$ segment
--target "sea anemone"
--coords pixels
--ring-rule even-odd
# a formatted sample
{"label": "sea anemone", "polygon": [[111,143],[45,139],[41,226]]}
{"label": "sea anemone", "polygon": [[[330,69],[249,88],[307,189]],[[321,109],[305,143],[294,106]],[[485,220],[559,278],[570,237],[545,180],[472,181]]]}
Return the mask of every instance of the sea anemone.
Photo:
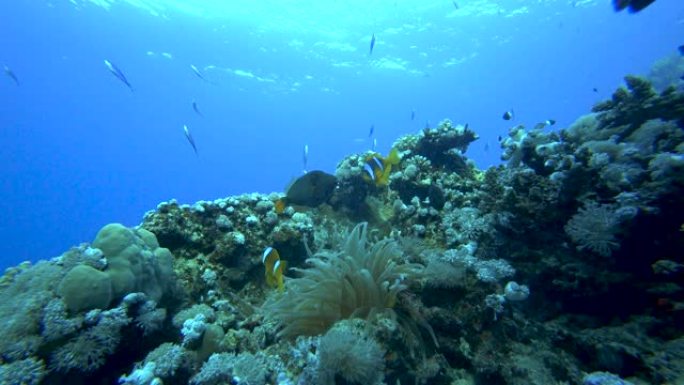
{"label": "sea anemone", "polygon": [[309,257],[306,262],[312,267],[304,269],[292,269],[301,274],[299,278],[288,280],[285,285],[286,289],[284,293],[276,293],[264,306],[266,317],[276,321],[281,328],[279,335],[286,337],[295,337],[301,335],[318,335],[324,333],[337,321],[356,317],[368,319],[381,313],[396,320],[396,314],[393,308],[397,302],[398,295],[408,288],[407,282],[418,278],[422,271],[421,265],[401,261],[402,252],[396,241],[387,238],[379,241],[368,247],[367,222],[359,224],[352,230],[339,251],[323,251]]}

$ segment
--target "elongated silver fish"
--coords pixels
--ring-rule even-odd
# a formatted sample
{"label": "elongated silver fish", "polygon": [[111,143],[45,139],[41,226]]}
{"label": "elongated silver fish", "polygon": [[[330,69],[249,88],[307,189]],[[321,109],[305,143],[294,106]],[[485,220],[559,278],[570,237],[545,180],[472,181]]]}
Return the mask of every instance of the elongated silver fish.
{"label": "elongated silver fish", "polygon": [[203,117],[203,115],[200,111],[198,107],[197,102],[193,100],[192,105],[193,109],[198,115]]}
{"label": "elongated silver fish", "polygon": [[199,70],[196,66],[191,64],[190,66],[192,70],[195,74],[196,76],[205,81],[207,81],[206,79]]}
{"label": "elongated silver fish", "polygon": [[20,83],[17,77],[9,67],[5,65],[4,67],[4,71],[6,75],[10,77],[15,83],[18,87],[20,84]]}
{"label": "elongated silver fish", "polygon": [[122,82],[132,91],[134,90],[124,74],[123,73],[119,68],[109,61],[105,59],[104,63],[110,72]]}
{"label": "elongated silver fish", "polygon": [[308,144],[305,144],[303,148],[303,170],[305,174],[308,172],[308,159],[309,149]]}
{"label": "elongated silver fish", "polygon": [[198,151],[194,140],[186,124],[183,128],[184,129],[184,133],[186,138],[192,147],[196,155],[198,155]]}
{"label": "elongated silver fish", "polygon": [[373,32],[371,40],[370,45],[369,55],[372,55],[376,39],[374,34]]}

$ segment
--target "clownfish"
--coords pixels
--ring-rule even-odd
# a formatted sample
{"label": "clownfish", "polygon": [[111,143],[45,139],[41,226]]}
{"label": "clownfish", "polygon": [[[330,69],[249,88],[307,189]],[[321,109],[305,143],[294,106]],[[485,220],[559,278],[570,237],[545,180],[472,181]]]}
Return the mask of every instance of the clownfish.
{"label": "clownfish", "polygon": [[369,182],[373,182],[377,187],[389,185],[389,179],[392,167],[398,165],[400,161],[400,157],[398,152],[396,149],[392,149],[387,157],[383,157],[377,153],[373,153],[365,157],[366,172],[364,175],[364,179]]}
{"label": "clownfish", "polygon": [[265,278],[268,285],[273,288],[277,287],[281,293],[284,289],[283,273],[286,268],[286,262],[280,260],[278,251],[272,247],[266,247],[262,256],[262,262],[265,267]]}

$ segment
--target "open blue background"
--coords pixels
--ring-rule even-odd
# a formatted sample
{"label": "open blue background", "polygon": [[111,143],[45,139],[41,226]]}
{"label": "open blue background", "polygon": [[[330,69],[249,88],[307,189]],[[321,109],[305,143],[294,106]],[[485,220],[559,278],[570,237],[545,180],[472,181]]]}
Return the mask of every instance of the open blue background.
{"label": "open blue background", "polygon": [[[309,168],[333,172],[338,161],[348,154],[371,149],[368,129],[374,123],[379,151],[386,153],[396,138],[448,118],[457,123],[468,123],[481,137],[467,153],[482,167],[497,163],[500,153],[496,139],[516,123],[533,124],[551,118],[558,120],[556,128],[568,125],[598,101],[609,97],[626,73],[646,73],[655,59],[674,54],[683,41],[684,5],[678,0],[660,0],[639,14],[614,13],[609,1],[521,0],[459,0],[457,10],[450,0],[371,1],[363,0],[276,1],[145,0],[39,1],[0,1],[0,64],[9,66],[22,83],[17,87],[7,75],[0,78],[0,267],[58,255],[72,245],[92,240],[100,226],[110,222],[138,225],[144,212],[173,197],[186,204],[248,192],[282,191],[291,179],[301,174],[303,144],[310,146]],[[102,63],[107,58],[124,72],[135,89],[131,93]],[[183,124],[189,125],[200,152],[196,157],[183,134]],[[516,113],[515,122],[502,121],[501,114],[512,107]],[[189,67],[196,65],[209,81],[201,81]],[[377,40],[373,54],[369,55],[370,36],[375,33]],[[191,107],[194,99],[205,117],[198,116]]]}

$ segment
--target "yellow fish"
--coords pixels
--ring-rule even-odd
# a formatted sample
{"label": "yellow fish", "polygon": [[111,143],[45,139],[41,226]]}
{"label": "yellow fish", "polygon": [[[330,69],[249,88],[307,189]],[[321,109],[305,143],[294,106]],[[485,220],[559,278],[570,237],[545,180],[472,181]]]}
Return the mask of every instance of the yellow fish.
{"label": "yellow fish", "polygon": [[278,251],[272,247],[266,247],[262,256],[262,262],[265,267],[265,275],[266,283],[271,287],[277,287],[281,293],[284,289],[283,273],[286,268],[286,262],[281,260]]}
{"label": "yellow fish", "polygon": [[400,157],[396,149],[392,149],[387,157],[383,157],[377,153],[370,154],[365,159],[366,165],[369,167],[368,174],[363,174],[366,180],[374,182],[377,187],[386,186],[389,182],[389,178],[391,173],[392,167],[398,165],[400,161]]}

